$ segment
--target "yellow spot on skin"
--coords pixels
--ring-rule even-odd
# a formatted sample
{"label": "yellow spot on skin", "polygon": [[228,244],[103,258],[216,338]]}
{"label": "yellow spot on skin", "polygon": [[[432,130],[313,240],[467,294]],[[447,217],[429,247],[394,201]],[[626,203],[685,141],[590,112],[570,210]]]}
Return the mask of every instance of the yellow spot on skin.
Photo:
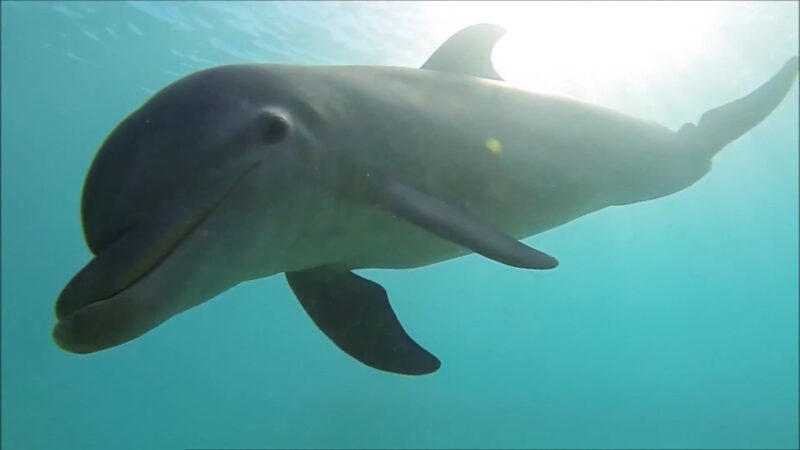
{"label": "yellow spot on skin", "polygon": [[495,154],[499,154],[501,152],[502,148],[501,142],[494,138],[491,138],[486,140],[485,145],[491,152]]}

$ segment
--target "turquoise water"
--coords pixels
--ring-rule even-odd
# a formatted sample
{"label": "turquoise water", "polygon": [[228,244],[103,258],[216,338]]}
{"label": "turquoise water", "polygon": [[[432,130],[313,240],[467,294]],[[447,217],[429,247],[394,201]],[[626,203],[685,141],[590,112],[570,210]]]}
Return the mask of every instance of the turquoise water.
{"label": "turquoise water", "polygon": [[[484,18],[464,5],[275,3],[2,3],[2,445],[4,449],[141,449],[261,447],[339,447],[798,448],[798,86],[764,123],[717,155],[712,172],[691,188],[656,201],[603,210],[525,241],[556,255],[562,263],[556,271],[534,272],[513,269],[474,255],[414,270],[363,272],[386,287],[406,331],[443,361],[438,373],[414,379],[365,368],[334,347],[305,315],[281,276],[243,284],[125,345],[83,357],[63,352],[51,340],[54,301],[67,281],[91,257],[82,237],[79,213],[80,190],[93,155],[112,127],[168,82],[211,65],[245,61],[308,64],[366,64],[419,66],[448,34]],[[710,108],[751,91],[797,51],[797,2],[736,5],[713,29],[714,40],[692,43],[693,56],[681,69],[592,83],[592,68],[573,74],[568,92],[675,127]],[[554,40],[530,45],[520,59],[533,60]]]}

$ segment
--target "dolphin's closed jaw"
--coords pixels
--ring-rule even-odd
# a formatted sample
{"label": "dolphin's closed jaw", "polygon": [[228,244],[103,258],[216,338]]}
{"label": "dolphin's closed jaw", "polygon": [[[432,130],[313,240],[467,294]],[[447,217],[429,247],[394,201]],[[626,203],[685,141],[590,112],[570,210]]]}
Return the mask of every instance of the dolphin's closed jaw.
{"label": "dolphin's closed jaw", "polygon": [[75,353],[89,353],[116,346],[135,338],[158,325],[169,317],[162,314],[154,314],[158,306],[156,299],[152,299],[137,297],[126,297],[124,292],[109,299],[92,303],[60,319],[53,330],[53,339],[62,349]]}
{"label": "dolphin's closed jaw", "polygon": [[91,260],[66,286],[56,302],[56,315],[58,322],[53,333],[56,343],[66,350],[78,353],[86,353],[114,346],[136,337],[164,320],[162,312],[173,306],[168,298],[142,298],[128,293],[129,289],[150,272],[158,269],[159,265],[220,205],[241,179],[256,166],[252,165],[244,170],[216,180],[186,195],[178,195],[175,201],[170,202]]}

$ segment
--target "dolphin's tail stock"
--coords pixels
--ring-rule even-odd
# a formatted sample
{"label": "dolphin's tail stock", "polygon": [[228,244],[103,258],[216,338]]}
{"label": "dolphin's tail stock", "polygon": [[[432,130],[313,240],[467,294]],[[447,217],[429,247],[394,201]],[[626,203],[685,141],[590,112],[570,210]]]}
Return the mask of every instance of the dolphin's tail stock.
{"label": "dolphin's tail stock", "polygon": [[737,100],[710,110],[701,116],[697,126],[687,123],[680,129],[678,133],[692,149],[703,153],[709,158],[715,154],[729,143],[738,138],[761,122],[765,118],[777,107],[793,85],[798,75],[798,56],[792,56],[783,66],[780,70],[761,86],[749,94]]}

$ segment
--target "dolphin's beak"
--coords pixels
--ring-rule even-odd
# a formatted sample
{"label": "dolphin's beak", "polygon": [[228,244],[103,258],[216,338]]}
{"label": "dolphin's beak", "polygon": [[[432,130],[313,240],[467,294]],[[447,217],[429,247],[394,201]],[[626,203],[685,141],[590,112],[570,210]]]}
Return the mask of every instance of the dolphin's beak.
{"label": "dolphin's beak", "polygon": [[97,254],[85,267],[74,276],[61,293],[56,303],[56,316],[58,321],[53,332],[54,341],[65,350],[78,353],[87,353],[118,345],[142,334],[165,320],[176,306],[164,299],[128,299],[125,292],[139,280],[159,266],[225,199],[255,165],[221,174],[193,189],[187,189],[157,210],[152,216],[133,227],[117,241]]}

